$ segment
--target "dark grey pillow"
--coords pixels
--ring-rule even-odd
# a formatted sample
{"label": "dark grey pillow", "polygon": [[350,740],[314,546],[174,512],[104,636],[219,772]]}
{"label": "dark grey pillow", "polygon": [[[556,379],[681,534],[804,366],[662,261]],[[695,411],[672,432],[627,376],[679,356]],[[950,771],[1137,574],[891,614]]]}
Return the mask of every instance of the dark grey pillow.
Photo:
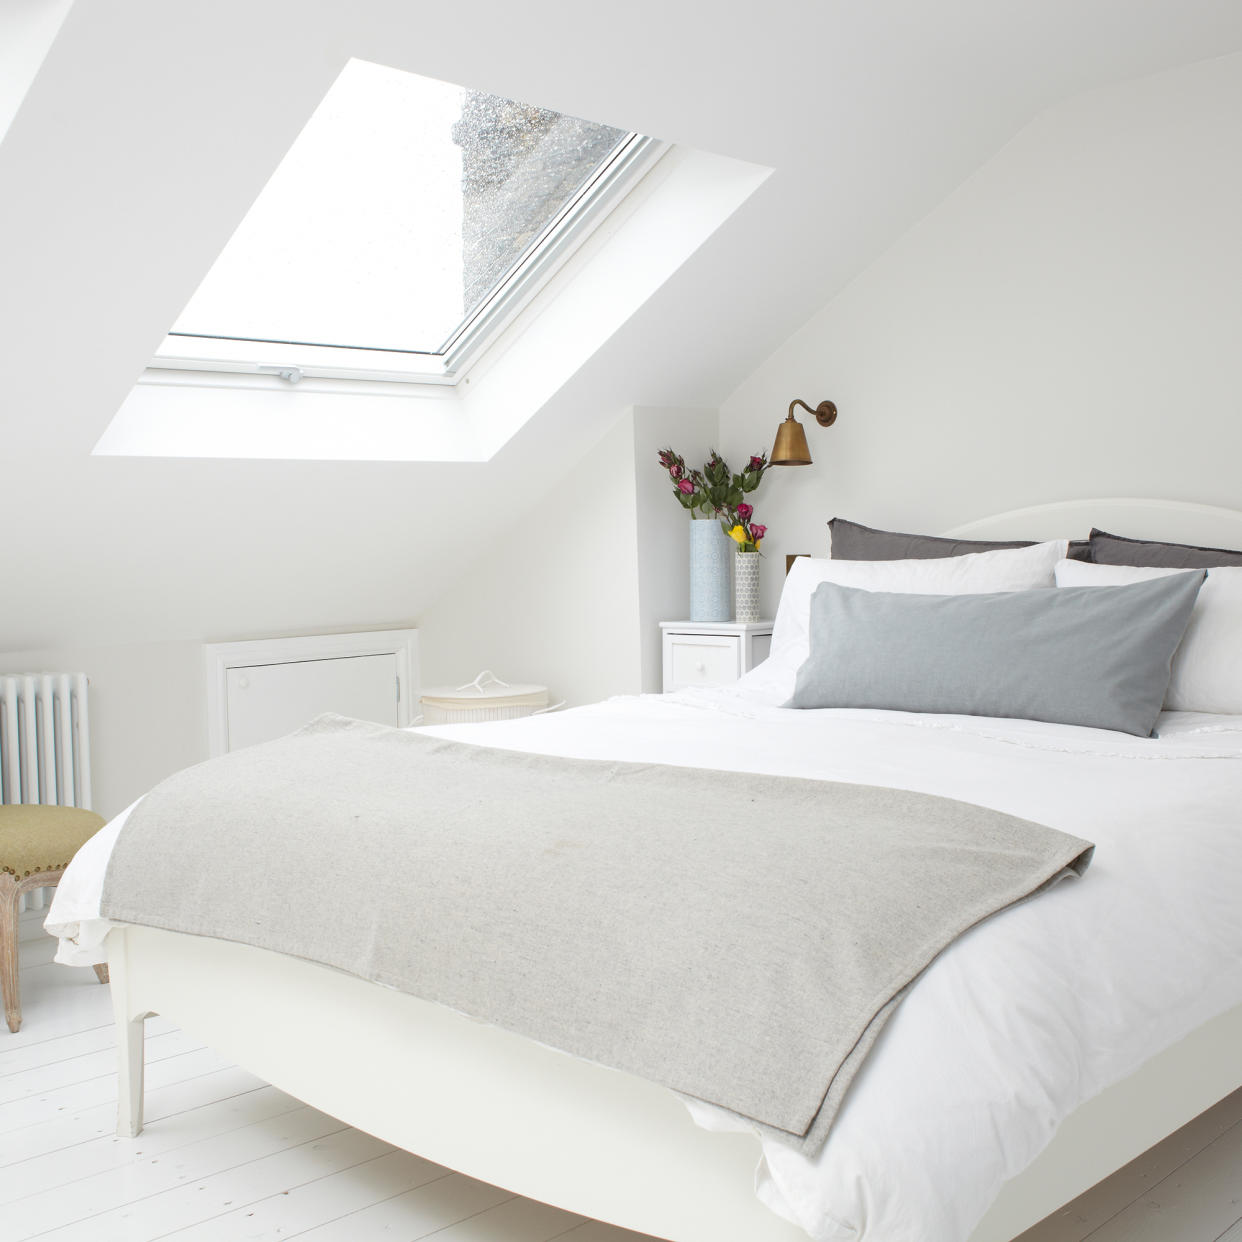
{"label": "dark grey pillow", "polygon": [[1132,539],[1118,536],[1092,528],[1089,542],[1090,558],[1094,563],[1144,567],[1162,567],[1190,569],[1242,565],[1242,551]]}
{"label": "dark grey pillow", "polygon": [[824,582],[814,590],[810,607],[810,656],[798,671],[794,696],[786,706],[801,708],[867,708],[1028,719],[1087,726],[1149,736],[1161,709],[1170,678],[1171,663],[1206,575],[1189,573],[1120,586],[1044,588],[992,594],[928,595],[871,592]]}
{"label": "dark grey pillow", "polygon": [[[834,516],[828,523],[832,536],[831,559],[851,560],[939,559],[980,552],[1033,546],[1034,541],[993,541],[969,540],[887,531],[873,528]],[[1068,556],[1073,559],[1087,560],[1087,540],[1071,541]]]}

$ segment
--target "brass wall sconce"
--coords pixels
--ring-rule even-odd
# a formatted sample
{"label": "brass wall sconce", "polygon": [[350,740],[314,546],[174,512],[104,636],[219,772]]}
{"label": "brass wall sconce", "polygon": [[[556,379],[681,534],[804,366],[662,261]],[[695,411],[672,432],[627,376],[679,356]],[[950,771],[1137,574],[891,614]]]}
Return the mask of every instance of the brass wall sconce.
{"label": "brass wall sconce", "polygon": [[799,398],[790,403],[786,419],[779,425],[770,459],[770,465],[802,465],[813,464],[803,425],[794,418],[794,408],[800,406],[814,415],[820,426],[829,427],[836,421],[838,411],[835,404],[829,400],[821,401],[817,407],[813,408]]}

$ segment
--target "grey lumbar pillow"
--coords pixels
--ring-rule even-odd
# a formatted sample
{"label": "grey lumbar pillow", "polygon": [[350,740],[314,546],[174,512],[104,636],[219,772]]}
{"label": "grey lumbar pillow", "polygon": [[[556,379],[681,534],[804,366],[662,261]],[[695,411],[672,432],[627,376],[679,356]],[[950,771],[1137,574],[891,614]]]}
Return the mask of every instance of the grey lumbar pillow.
{"label": "grey lumbar pillow", "polygon": [[810,656],[799,670],[790,708],[865,708],[1029,719],[1102,728],[1148,737],[1159,714],[1170,679],[1171,662],[1184,633],[1205,574],[1189,573],[1121,586],[1021,590],[991,594],[946,596],[871,592],[825,582],[815,589],[810,606]]}

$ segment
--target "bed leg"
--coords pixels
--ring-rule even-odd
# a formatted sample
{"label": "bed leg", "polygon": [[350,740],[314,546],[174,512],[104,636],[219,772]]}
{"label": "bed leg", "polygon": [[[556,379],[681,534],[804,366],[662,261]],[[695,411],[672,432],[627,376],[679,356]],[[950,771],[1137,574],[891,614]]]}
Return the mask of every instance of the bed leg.
{"label": "bed leg", "polygon": [[109,935],[109,972],[118,1044],[118,1108],[117,1135],[124,1138],[135,1138],[143,1129],[145,1011],[134,1016],[134,1008],[129,995],[123,931],[117,929]]}
{"label": "bed leg", "polygon": [[141,1133],[143,1126],[144,1078],[144,1038],[145,1016],[117,1024],[120,1047],[118,1082],[118,1113],[117,1136],[132,1138]]}

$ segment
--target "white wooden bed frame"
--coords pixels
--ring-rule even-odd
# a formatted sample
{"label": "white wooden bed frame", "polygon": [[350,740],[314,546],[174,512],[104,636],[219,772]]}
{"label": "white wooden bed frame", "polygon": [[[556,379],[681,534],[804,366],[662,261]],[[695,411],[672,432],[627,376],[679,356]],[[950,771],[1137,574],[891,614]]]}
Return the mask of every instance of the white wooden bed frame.
{"label": "white wooden bed frame", "polygon": [[[255,1074],[322,1111],[430,1160],[539,1201],[676,1242],[805,1242],[806,1235],[759,1204],[753,1193],[757,1138],[699,1130],[675,1095],[653,1083],[585,1062],[407,995],[317,965],[248,946],[128,925],[107,938],[112,994],[121,1047],[118,1133],[133,1137],[142,1127],[144,1017],[159,1012]],[[1200,1028],[1073,1113],[1033,1165],[1006,1185],[968,1242],[1007,1242],[1242,1085],[1242,1009],[1240,1005]],[[1094,500],[1023,509],[961,526],[948,533],[964,538],[1082,538],[1093,523],[1125,535],[1242,548],[1242,512],[1166,501]]]}

